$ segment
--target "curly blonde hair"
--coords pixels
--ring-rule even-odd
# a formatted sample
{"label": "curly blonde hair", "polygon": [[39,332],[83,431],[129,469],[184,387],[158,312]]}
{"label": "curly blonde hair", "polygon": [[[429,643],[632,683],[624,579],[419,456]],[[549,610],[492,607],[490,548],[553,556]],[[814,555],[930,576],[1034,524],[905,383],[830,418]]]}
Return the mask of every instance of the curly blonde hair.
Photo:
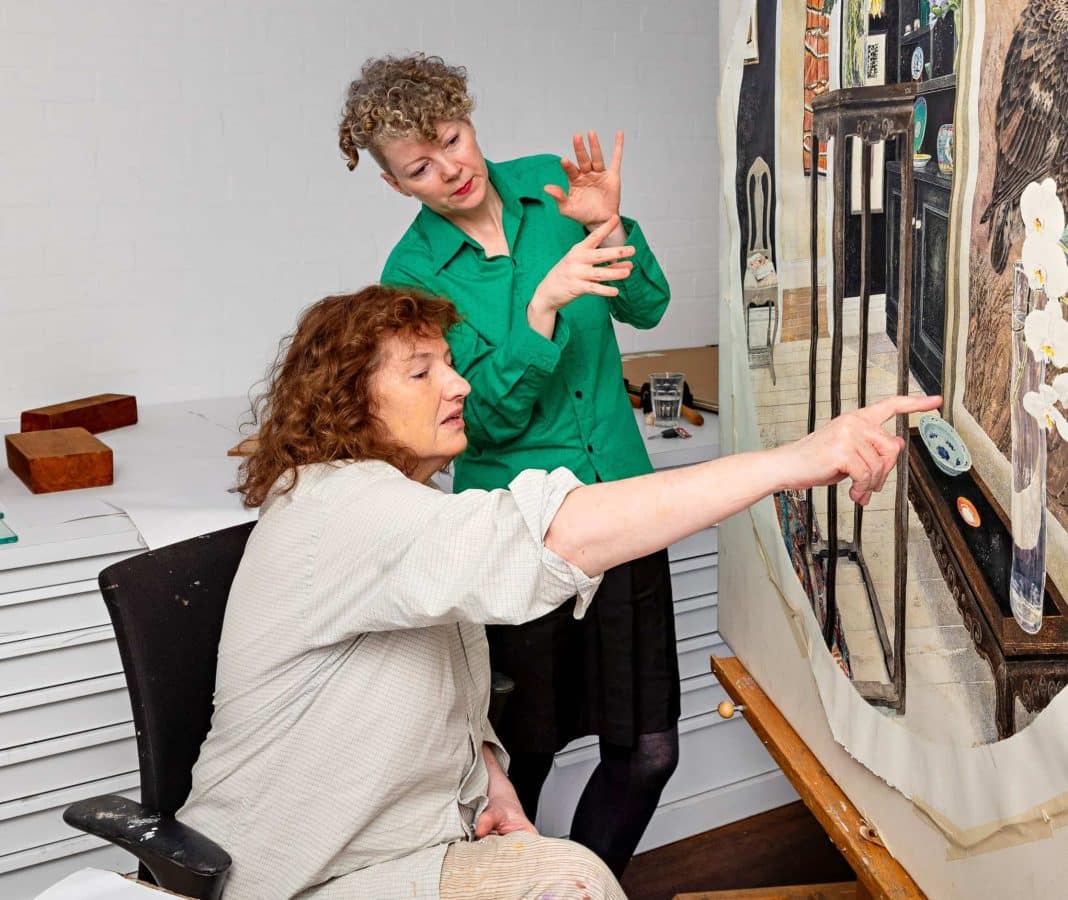
{"label": "curly blonde hair", "polygon": [[359,78],[349,85],[339,131],[340,148],[350,171],[357,167],[360,149],[367,149],[382,167],[387,168],[377,146],[383,139],[402,138],[417,135],[432,142],[437,136],[434,124],[439,121],[460,119],[474,109],[474,99],[468,94],[466,70],[460,66],[449,66],[439,57],[418,53],[407,57],[388,56],[370,59],[364,63]]}
{"label": "curly blonde hair", "polygon": [[[281,341],[278,358],[268,375],[266,391],[253,402],[251,425],[259,426],[253,451],[241,464],[238,487],[246,507],[259,507],[272,493],[285,494],[295,486],[301,465],[345,460],[380,459],[392,464],[410,476],[418,461],[409,449],[392,440],[376,414],[376,400],[372,387],[373,375],[381,365],[383,343],[389,336],[431,336],[446,333],[460,318],[450,301],[409,290],[372,285],[355,294],[326,297],[304,311],[294,333]],[[277,481],[285,473],[292,473],[288,481]]]}

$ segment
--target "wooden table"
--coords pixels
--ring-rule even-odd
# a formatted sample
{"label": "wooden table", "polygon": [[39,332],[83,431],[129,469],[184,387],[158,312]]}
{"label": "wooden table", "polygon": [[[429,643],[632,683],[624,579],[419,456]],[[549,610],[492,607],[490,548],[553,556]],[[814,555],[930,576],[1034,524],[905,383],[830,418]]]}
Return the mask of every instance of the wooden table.
{"label": "wooden table", "polygon": [[[1047,578],[1042,629],[1036,634],[1027,634],[1015,623],[1009,601],[1009,584],[1012,555],[1012,537],[1008,518],[974,468],[954,478],[941,473],[934,465],[915,428],[909,450],[908,496],[927,534],[940,569],[978,653],[988,662],[994,678],[996,702],[995,715],[999,740],[1016,733],[1015,699],[1019,699],[1028,713],[1044,709],[1068,683],[1068,603],[1051,579]],[[958,497],[969,501],[981,520],[977,528],[964,523],[956,508]]]}
{"label": "wooden table", "polygon": [[925,896],[905,870],[880,843],[862,835],[869,826],[847,797],[736,657],[711,657],[712,671],[735,703],[745,707],[743,715],[785,774],[804,802],[857,875],[857,883],[769,888],[742,891],[680,894],[674,900],[774,900],[778,898],[803,899],[886,898],[890,900],[920,900]]}

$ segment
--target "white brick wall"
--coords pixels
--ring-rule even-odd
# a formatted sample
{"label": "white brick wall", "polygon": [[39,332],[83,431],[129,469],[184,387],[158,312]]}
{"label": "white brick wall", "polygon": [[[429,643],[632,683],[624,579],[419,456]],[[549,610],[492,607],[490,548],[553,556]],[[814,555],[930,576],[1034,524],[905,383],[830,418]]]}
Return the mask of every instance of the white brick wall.
{"label": "white brick wall", "polygon": [[421,48],[467,65],[478,101],[475,118],[484,152],[497,160],[535,151],[565,153],[574,129],[626,130],[624,210],[642,221],[672,283],[675,298],[661,327],[651,334],[619,329],[623,349],[715,342],[717,335],[718,148],[714,130],[719,52],[717,4],[704,0],[376,0],[231,0],[0,0],[0,419],[32,406],[100,391],[134,392],[144,402],[245,392],[258,378],[301,307],[328,292],[354,289],[376,279],[386,254],[416,210],[382,185],[369,158],[351,175],[341,161],[334,134],[344,89],[366,56]]}

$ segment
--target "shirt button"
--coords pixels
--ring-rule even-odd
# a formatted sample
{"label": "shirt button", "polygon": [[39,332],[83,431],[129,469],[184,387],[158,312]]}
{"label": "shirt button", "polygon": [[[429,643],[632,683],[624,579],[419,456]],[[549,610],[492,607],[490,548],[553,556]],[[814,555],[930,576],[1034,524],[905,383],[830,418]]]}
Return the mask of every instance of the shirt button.
{"label": "shirt button", "polygon": [[593,448],[592,444],[588,444],[587,447],[587,451],[591,453],[593,452],[594,448]]}
{"label": "shirt button", "polygon": [[575,397],[578,399],[582,399],[583,395],[582,391],[581,390],[577,390],[576,392],[575,390]]}

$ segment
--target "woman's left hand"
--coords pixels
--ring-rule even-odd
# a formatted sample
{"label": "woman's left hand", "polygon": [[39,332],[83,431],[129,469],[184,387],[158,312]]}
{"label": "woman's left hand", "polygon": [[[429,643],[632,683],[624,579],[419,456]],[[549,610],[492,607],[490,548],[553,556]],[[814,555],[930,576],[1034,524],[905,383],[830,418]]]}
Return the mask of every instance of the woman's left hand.
{"label": "woman's left hand", "polygon": [[[612,162],[606,167],[597,133],[591,130],[588,134],[589,147],[588,151],[582,134],[575,134],[573,140],[576,162],[563,158],[560,163],[568,179],[567,193],[555,184],[546,185],[544,190],[556,200],[560,213],[580,223],[589,230],[593,230],[619,212],[621,188],[620,175],[623,145],[623,131],[617,131]],[[625,242],[626,236],[621,224],[602,246],[617,246]]]}
{"label": "woman's left hand", "polygon": [[506,795],[490,798],[487,806],[477,820],[475,834],[478,839],[493,833],[503,836],[516,831],[525,831],[535,835],[539,833],[526,816],[514,792],[511,790],[511,798]]}

